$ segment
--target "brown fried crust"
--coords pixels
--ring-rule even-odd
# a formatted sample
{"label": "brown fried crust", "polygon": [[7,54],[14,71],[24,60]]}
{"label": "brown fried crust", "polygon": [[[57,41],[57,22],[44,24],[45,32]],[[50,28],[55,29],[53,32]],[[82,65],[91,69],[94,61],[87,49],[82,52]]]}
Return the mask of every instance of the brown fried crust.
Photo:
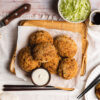
{"label": "brown fried crust", "polygon": [[98,99],[100,99],[100,83],[96,85],[95,89],[95,93]]}
{"label": "brown fried crust", "polygon": [[54,46],[55,45],[53,45],[50,43],[41,43],[37,45],[33,48],[33,58],[38,61],[43,63],[48,62],[55,58],[57,54],[57,52]]}
{"label": "brown fried crust", "polygon": [[29,45],[32,46],[36,44],[47,42],[54,44],[53,43],[53,39],[51,35],[46,31],[37,31],[33,33],[29,36]]}
{"label": "brown fried crust", "polygon": [[58,54],[63,57],[71,57],[75,56],[75,55],[77,51],[77,46],[74,40],[73,40],[69,37],[68,37],[65,35],[59,35],[61,36],[57,36],[54,40],[54,44],[57,50],[58,50]]}
{"label": "brown fried crust", "polygon": [[61,59],[60,56],[57,55],[56,57],[49,62],[45,63],[43,63],[43,67],[47,69],[50,73],[55,74],[57,73],[57,71],[60,59]]}
{"label": "brown fried crust", "polygon": [[24,71],[29,72],[38,67],[40,67],[40,65],[37,60],[36,62],[31,55],[31,52],[30,47],[26,47],[24,48],[23,48],[19,51],[18,56],[18,63],[19,65]]}
{"label": "brown fried crust", "polygon": [[58,72],[59,76],[63,77],[65,79],[70,79],[74,78],[77,74],[78,66],[77,68],[77,63],[74,58],[65,58],[63,59],[62,59],[61,63],[60,61]]}

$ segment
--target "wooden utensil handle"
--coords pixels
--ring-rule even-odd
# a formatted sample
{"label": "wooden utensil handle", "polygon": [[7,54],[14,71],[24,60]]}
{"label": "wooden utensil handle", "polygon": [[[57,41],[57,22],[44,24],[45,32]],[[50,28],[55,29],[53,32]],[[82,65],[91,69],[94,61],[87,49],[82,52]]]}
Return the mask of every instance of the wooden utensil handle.
{"label": "wooden utensil handle", "polygon": [[14,11],[6,17],[3,21],[5,24],[5,25],[9,24],[12,20],[19,17],[23,14],[29,11],[30,11],[31,5],[29,4],[25,4],[23,5],[16,10]]}

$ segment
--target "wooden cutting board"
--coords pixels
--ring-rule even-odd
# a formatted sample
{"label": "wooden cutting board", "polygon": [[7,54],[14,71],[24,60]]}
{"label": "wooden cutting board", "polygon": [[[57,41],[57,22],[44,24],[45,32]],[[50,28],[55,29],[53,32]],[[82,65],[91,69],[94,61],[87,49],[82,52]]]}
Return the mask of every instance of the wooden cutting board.
{"label": "wooden cutting board", "polygon": [[[35,26],[42,27],[50,29],[57,29],[71,31],[75,33],[76,32],[80,33],[82,38],[82,62],[80,75],[83,76],[85,73],[86,69],[87,57],[87,52],[86,54],[88,45],[87,38],[87,28],[85,23],[71,23],[63,21],[55,21],[41,20],[24,20],[22,21],[21,21],[19,25],[22,26]],[[16,48],[13,54],[10,65],[10,71],[13,73],[15,73],[15,68],[14,63],[16,56],[16,51],[15,53],[16,50]]]}

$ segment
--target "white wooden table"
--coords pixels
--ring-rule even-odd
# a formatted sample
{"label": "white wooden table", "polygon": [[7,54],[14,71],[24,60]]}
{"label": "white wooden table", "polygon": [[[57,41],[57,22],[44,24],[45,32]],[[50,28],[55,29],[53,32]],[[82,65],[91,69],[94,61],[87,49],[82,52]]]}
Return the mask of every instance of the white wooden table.
{"label": "white wooden table", "polygon": [[[58,0],[0,0],[0,18],[4,17],[6,15],[15,9],[19,6],[25,3],[30,3],[32,7],[30,12],[27,14],[26,15],[30,14],[31,15],[33,16],[37,14],[39,15],[43,15],[43,14],[47,15],[51,15],[55,16],[59,18],[59,16],[57,10],[57,4]],[[44,95],[46,94],[42,95],[44,94],[33,94],[33,96],[31,99],[31,95],[22,94],[21,96],[19,93],[20,100],[69,100],[69,99],[68,97],[63,95],[64,94],[60,95],[59,94],[57,95],[56,93],[56,96],[53,92],[50,96],[50,94],[46,95],[48,94]],[[93,9],[100,9],[100,0],[90,0],[92,8]]]}
{"label": "white wooden table", "polygon": [[[58,0],[0,0],[0,16],[3,16],[7,14],[13,10],[17,8],[15,7],[17,7],[25,3],[30,3],[32,6],[30,13],[30,14],[34,15],[35,14],[50,14],[58,16],[57,9],[57,4]],[[92,8],[93,9],[100,9],[100,0],[90,0]]]}

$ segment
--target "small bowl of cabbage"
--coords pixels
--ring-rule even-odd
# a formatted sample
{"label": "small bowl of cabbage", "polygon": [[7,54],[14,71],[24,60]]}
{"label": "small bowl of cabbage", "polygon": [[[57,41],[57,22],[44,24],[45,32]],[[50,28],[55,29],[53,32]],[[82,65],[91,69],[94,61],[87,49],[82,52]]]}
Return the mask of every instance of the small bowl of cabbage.
{"label": "small bowl of cabbage", "polygon": [[89,0],[59,0],[58,5],[58,11],[61,17],[66,21],[73,23],[79,23],[83,22],[89,17],[91,10],[91,6]]}

